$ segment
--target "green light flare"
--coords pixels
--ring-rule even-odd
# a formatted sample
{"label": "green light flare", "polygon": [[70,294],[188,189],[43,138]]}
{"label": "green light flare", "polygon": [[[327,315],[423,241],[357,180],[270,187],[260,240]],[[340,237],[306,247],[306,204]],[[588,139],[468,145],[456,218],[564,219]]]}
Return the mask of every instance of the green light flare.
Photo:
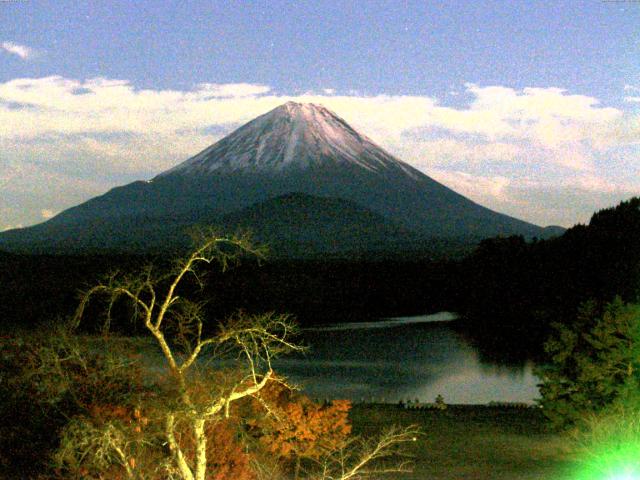
{"label": "green light flare", "polygon": [[636,442],[630,443],[620,443],[613,441],[609,443],[608,448],[602,448],[597,451],[593,451],[585,458],[581,462],[582,468],[578,473],[574,480],[640,480],[640,443]]}
{"label": "green light flare", "polygon": [[612,475],[607,477],[607,480],[640,480],[640,476],[638,473],[628,472],[623,472],[621,473]]}

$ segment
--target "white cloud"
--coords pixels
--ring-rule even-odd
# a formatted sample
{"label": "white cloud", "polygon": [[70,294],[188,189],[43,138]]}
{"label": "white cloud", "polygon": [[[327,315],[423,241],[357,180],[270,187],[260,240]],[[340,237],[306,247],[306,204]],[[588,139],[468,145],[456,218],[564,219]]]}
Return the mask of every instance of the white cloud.
{"label": "white cloud", "polygon": [[590,192],[611,193],[622,192],[626,189],[620,185],[617,185],[604,178],[589,174],[585,175],[581,175],[569,180],[565,181],[565,186]]}
{"label": "white cloud", "polygon": [[199,91],[214,98],[249,97],[268,93],[271,90],[269,86],[244,83],[226,84],[220,84],[202,83],[198,85]]}
{"label": "white cloud", "polygon": [[0,44],[0,48],[5,51],[9,53],[17,56],[24,60],[28,60],[32,58],[35,54],[35,50],[29,47],[8,41],[5,41]]}
{"label": "white cloud", "polygon": [[[628,84],[624,86],[624,90],[625,92],[629,92],[635,94],[640,93],[640,87],[633,85]],[[640,103],[640,96],[634,95],[630,95],[632,96],[625,96],[624,98],[625,102],[630,103]]]}
{"label": "white cloud", "polygon": [[331,88],[325,88],[324,90],[323,88],[323,93],[328,95],[332,95],[335,94],[335,89]]}
{"label": "white cloud", "polygon": [[509,188],[512,182],[509,178],[498,175],[476,175],[461,171],[455,171],[439,169],[434,169],[429,172],[433,178],[466,196],[481,203],[485,203],[489,198],[503,203],[516,201],[509,195]]}
{"label": "white cloud", "polygon": [[331,89],[296,96],[276,95],[269,86],[245,83],[229,84],[201,83],[191,90],[138,90],[126,80],[95,78],[82,81],[56,76],[33,79],[26,78],[0,83],[0,185],[34,197],[45,195],[39,185],[55,185],[59,192],[46,201],[31,201],[29,220],[25,220],[18,204],[10,223],[31,223],[42,220],[42,203],[57,212],[119,184],[151,177],[198,152],[243,123],[289,100],[323,104],[390,152],[477,201],[500,211],[513,202],[526,202],[526,197],[513,193],[531,187],[527,182],[547,178],[564,188],[568,180],[583,175],[583,185],[609,192],[610,186],[595,180],[609,176],[608,183],[616,183],[611,173],[640,160],[634,153],[622,153],[604,163],[599,159],[640,141],[640,116],[601,106],[597,99],[555,88],[527,88],[518,90],[502,86],[466,85],[471,102],[463,107],[442,106],[437,99],[428,96],[337,94]]}
{"label": "white cloud", "polygon": [[41,216],[43,219],[47,219],[52,218],[55,214],[52,210],[48,209],[42,209],[41,212]]}
{"label": "white cloud", "polygon": [[422,140],[406,141],[393,149],[397,155],[417,168],[424,170],[432,168],[455,168],[481,166],[491,163],[518,164],[523,166],[531,161],[526,148],[514,143],[494,142],[478,142],[474,140],[467,140],[452,138],[437,138],[437,139],[421,141]]}
{"label": "white cloud", "polygon": [[469,83],[468,90],[476,97],[468,108],[443,107],[433,98],[423,96],[389,95],[366,96],[305,94],[297,97],[274,95],[267,86],[247,84],[200,84],[192,91],[158,90],[137,90],[126,81],[97,78],[81,81],[54,76],[35,79],[16,79],[0,85],[0,118],[8,121],[0,123],[0,136],[17,138],[36,137],[49,132],[64,134],[94,132],[173,133],[186,129],[197,129],[212,125],[239,124],[288,100],[309,101],[323,104],[366,129],[373,135],[378,134],[397,139],[403,134],[414,129],[437,128],[456,134],[476,135],[487,141],[528,141],[550,148],[577,142],[591,142],[599,138],[595,130],[611,127],[622,118],[622,112],[616,109],[598,107],[596,99],[578,95],[568,95],[559,89],[525,89],[519,92],[505,87],[479,87]]}

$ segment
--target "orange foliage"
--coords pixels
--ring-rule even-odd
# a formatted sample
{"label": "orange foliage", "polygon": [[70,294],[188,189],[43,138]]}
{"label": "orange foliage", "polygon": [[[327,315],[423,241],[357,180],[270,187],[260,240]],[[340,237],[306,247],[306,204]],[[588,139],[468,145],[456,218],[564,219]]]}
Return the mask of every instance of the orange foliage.
{"label": "orange foliage", "polygon": [[[254,480],[255,476],[250,464],[251,456],[245,452],[241,444],[236,437],[236,429],[231,421],[220,421],[206,425],[207,447],[206,451],[208,463],[206,473],[207,480]],[[195,439],[190,431],[178,432],[177,438],[186,458],[190,460],[195,458]]]}
{"label": "orange foliage", "polygon": [[265,410],[264,403],[271,412],[263,418],[252,422],[252,426],[259,430],[259,439],[269,451],[285,459],[302,458],[312,458],[316,459],[328,451],[335,450],[343,445],[351,431],[351,426],[348,421],[348,414],[352,404],[347,400],[336,400],[327,404],[316,403],[304,395],[296,394],[279,383],[272,382],[259,393],[264,404],[255,401],[254,408]]}
{"label": "orange foliage", "polygon": [[236,437],[233,427],[227,422],[222,422],[209,425],[207,451],[209,462],[207,473],[207,480],[226,480],[230,479],[239,480],[252,480],[256,477],[250,465],[250,455],[244,452],[242,446],[235,437]]}

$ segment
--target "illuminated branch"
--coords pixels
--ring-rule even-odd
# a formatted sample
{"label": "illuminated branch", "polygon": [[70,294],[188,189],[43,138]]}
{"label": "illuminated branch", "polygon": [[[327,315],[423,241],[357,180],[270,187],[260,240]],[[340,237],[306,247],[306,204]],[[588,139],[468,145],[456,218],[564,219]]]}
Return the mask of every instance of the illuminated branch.
{"label": "illuminated branch", "polygon": [[[136,310],[141,310],[145,327],[155,339],[179,388],[177,407],[165,414],[164,436],[173,460],[172,470],[183,480],[205,480],[207,465],[207,447],[206,424],[216,418],[229,415],[230,404],[243,398],[254,395],[267,385],[274,375],[271,365],[272,358],[285,351],[301,349],[288,339],[296,330],[288,316],[270,314],[253,317],[238,314],[221,327],[218,335],[202,339],[204,319],[202,305],[180,298],[177,293],[179,286],[189,273],[201,287],[203,282],[197,271],[199,265],[217,262],[224,271],[242,255],[250,254],[260,258],[262,251],[251,246],[247,237],[219,237],[209,233],[201,237],[198,246],[186,257],[175,266],[171,273],[154,279],[150,266],[137,276],[125,277],[113,274],[103,282],[84,293],[74,316],[75,326],[79,324],[92,297],[105,294],[109,299],[105,329],[109,326],[111,308],[121,296],[130,301]],[[249,375],[234,385],[205,400],[192,393],[194,377],[186,375],[207,346],[214,346],[214,354],[229,349],[244,353]],[[178,418],[189,426],[195,441],[194,459],[190,464],[176,432]],[[179,354],[174,353],[175,345],[182,346],[185,351]],[[177,333],[170,332],[173,325],[177,328]]]}
{"label": "illuminated branch", "polygon": [[319,475],[310,477],[319,480],[344,480],[370,478],[377,478],[377,476],[412,472],[412,461],[404,459],[405,455],[399,455],[397,448],[404,443],[416,441],[421,432],[417,426],[413,425],[405,428],[392,427],[381,434],[378,438],[370,440],[354,439],[338,450],[321,459]]}

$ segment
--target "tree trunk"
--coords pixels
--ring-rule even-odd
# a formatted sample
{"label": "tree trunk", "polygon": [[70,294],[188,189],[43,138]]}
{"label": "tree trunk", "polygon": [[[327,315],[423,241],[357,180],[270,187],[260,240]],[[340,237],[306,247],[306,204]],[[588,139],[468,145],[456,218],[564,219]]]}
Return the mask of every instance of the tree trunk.
{"label": "tree trunk", "polygon": [[195,480],[205,480],[207,462],[206,447],[205,418],[197,418],[194,422],[194,434],[196,442],[196,469]]}
{"label": "tree trunk", "polygon": [[173,414],[168,414],[166,420],[165,429],[165,433],[169,447],[179,470],[182,480],[195,480],[192,472],[184,457],[183,453],[175,438],[174,431],[174,426],[175,418]]}

